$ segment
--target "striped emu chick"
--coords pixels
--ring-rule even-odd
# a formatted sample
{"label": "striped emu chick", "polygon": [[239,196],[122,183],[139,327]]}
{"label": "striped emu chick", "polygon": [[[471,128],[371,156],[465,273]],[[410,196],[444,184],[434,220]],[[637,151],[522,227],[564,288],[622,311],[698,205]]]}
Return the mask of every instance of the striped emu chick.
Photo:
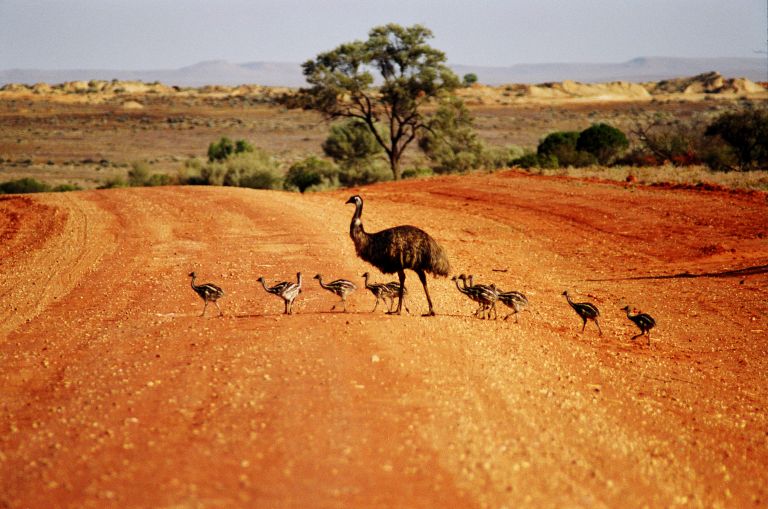
{"label": "striped emu chick", "polygon": [[195,284],[196,275],[194,271],[189,274],[191,278],[191,287],[200,297],[204,302],[204,308],[200,316],[204,316],[209,302],[213,302],[219,311],[219,316],[223,316],[223,313],[217,302],[218,299],[224,296],[224,291],[218,286],[211,283],[207,283],[200,285]]}
{"label": "striped emu chick", "polygon": [[278,296],[283,299],[285,307],[284,314],[292,314],[292,309],[293,303],[301,291],[302,280],[302,276],[301,272],[297,272],[297,282],[283,281],[271,287],[267,286],[263,277],[259,277],[257,281],[261,283],[263,287],[267,292]]}
{"label": "striped emu chick", "polygon": [[568,303],[570,305],[583,321],[582,333],[583,333],[588,320],[594,321],[599,331],[600,335],[603,335],[598,320],[600,314],[598,308],[594,305],[587,302],[577,303],[573,302],[569,296],[567,291],[564,291],[562,295],[565,296]]}
{"label": "striped emu chick", "polygon": [[397,226],[374,233],[369,233],[364,230],[362,220],[363,200],[358,194],[348,198],[346,203],[355,205],[355,211],[351,220],[349,234],[354,244],[356,253],[360,258],[376,267],[384,274],[397,273],[400,285],[397,309],[388,313],[393,314],[401,314],[405,284],[405,270],[410,269],[416,273],[423,286],[429,308],[428,312],[423,316],[435,316],[432,302],[427,286],[426,274],[430,273],[436,276],[448,276],[450,269],[450,264],[444,249],[429,235],[419,228],[408,225]]}
{"label": "striped emu chick", "polygon": [[[346,297],[357,289],[357,286],[351,281],[343,279],[337,279],[327,284],[323,283],[321,274],[316,274],[313,279],[317,279],[321,287],[339,296],[343,305],[343,311],[347,313],[346,302]],[[332,307],[331,311],[335,310],[338,303]]]}
{"label": "striped emu chick", "polygon": [[[498,299],[498,294],[499,292],[494,284],[487,285],[483,284],[474,284],[474,276],[470,274],[462,281],[466,289],[468,287],[480,292],[493,302],[492,303],[491,307],[487,309],[489,320],[492,310],[494,317],[494,319],[498,317],[496,306],[496,302]],[[481,307],[478,311],[482,311]]]}
{"label": "striped emu chick", "polygon": [[[375,305],[372,311],[374,313],[380,300],[383,300],[390,313],[392,311],[394,304],[394,299],[400,294],[400,285],[398,282],[380,283],[369,283],[370,274],[366,272],[360,276],[364,278],[365,286],[374,296],[376,299]],[[403,288],[403,297],[407,296],[407,289]],[[403,304],[407,312],[410,312],[405,302]]]}
{"label": "striped emu chick", "polygon": [[[479,286],[468,286],[466,283],[467,276],[463,274],[452,278],[458,290],[479,305],[478,309],[475,311],[474,315],[485,319],[487,313],[487,318],[490,318],[490,311],[495,307],[496,295],[489,287]],[[458,283],[462,280],[463,286]]]}
{"label": "striped emu chick", "polygon": [[518,323],[518,313],[528,305],[528,299],[522,293],[515,291],[509,291],[505,292],[499,290],[497,294],[498,296],[498,301],[502,303],[513,310],[513,311],[506,316],[504,320],[508,319],[510,316],[515,315],[515,323]]}
{"label": "striped emu chick", "polygon": [[626,312],[628,319],[635,323],[642,333],[636,335],[631,338],[633,340],[643,335],[647,335],[647,343],[650,347],[650,330],[655,327],[656,323],[654,319],[649,315],[645,313],[639,313],[635,315],[631,315],[629,305],[621,309]]}

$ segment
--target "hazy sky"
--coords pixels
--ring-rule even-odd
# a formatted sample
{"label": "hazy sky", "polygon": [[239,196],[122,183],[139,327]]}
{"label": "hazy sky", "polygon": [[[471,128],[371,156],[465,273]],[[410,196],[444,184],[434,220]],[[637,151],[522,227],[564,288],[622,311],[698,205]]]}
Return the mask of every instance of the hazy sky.
{"label": "hazy sky", "polygon": [[430,44],[446,53],[449,63],[502,66],[520,63],[564,62],[622,62],[638,56],[717,57],[759,57],[755,50],[766,51],[767,0],[316,0],[0,0],[0,68],[86,68],[141,69],[177,68],[204,60],[221,59],[236,63],[255,61],[302,62],[343,42],[365,38],[371,27],[393,22],[405,25],[423,23],[436,34]]}

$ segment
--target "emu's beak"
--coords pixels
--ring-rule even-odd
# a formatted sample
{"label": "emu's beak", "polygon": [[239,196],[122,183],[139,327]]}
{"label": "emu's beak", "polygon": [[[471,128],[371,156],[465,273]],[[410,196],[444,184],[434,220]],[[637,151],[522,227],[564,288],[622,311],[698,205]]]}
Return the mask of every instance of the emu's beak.
{"label": "emu's beak", "polygon": [[355,196],[351,196],[345,203],[346,204],[355,203],[355,199],[354,201]]}

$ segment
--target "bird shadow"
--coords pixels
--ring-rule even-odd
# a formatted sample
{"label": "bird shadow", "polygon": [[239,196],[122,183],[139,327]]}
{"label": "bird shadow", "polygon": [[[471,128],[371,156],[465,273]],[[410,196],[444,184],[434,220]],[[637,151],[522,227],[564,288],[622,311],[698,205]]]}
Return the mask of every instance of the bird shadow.
{"label": "bird shadow", "polygon": [[653,275],[611,278],[588,279],[584,280],[590,282],[615,281],[644,280],[675,279],[706,278],[718,278],[741,277],[752,275],[756,275],[768,273],[768,265],[760,265],[739,269],[714,272],[695,273],[685,272],[668,275]]}

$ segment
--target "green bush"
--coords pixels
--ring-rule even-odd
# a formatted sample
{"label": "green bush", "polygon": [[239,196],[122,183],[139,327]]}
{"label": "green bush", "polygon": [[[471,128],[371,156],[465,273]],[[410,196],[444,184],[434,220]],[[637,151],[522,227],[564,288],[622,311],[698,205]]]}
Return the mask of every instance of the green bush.
{"label": "green bush", "polygon": [[604,123],[599,123],[591,126],[580,133],[576,145],[576,150],[587,152],[594,155],[600,165],[608,165],[624,150],[630,145],[625,134],[618,129]]}
{"label": "green bush", "polygon": [[511,165],[527,169],[536,167],[537,168],[555,168],[559,167],[559,163],[557,157],[551,154],[545,155],[539,155],[533,152],[529,152],[511,161]]}
{"label": "green bush", "polygon": [[[333,125],[329,135],[322,145],[324,153],[335,161],[338,165],[338,182],[346,187],[367,184],[391,178],[391,171],[384,166],[383,147],[377,142],[374,134],[362,121],[355,119],[342,123]],[[388,136],[385,129],[378,128],[379,135],[386,138]]]}
{"label": "green bush", "polygon": [[52,188],[53,193],[54,192],[62,192],[79,191],[83,189],[82,187],[76,184],[61,184]]}
{"label": "green bush", "polygon": [[208,146],[208,162],[224,161],[234,155],[253,152],[254,148],[251,144],[244,140],[237,140],[234,142],[227,137],[221,137],[217,142],[213,142]]}
{"label": "green bush", "polygon": [[150,177],[149,165],[145,162],[141,161],[135,161],[131,163],[131,168],[128,172],[128,185],[135,187],[144,186]]}
{"label": "green bush", "polygon": [[36,180],[32,178],[22,178],[16,180],[0,183],[0,193],[5,194],[21,194],[45,192],[51,191],[51,187],[47,184]]}
{"label": "green bush", "polygon": [[478,76],[474,73],[468,73],[463,76],[463,81],[462,79],[463,86],[468,87],[478,82]]}
{"label": "green bush", "polygon": [[419,140],[419,147],[433,164],[433,170],[437,173],[452,173],[465,172],[482,167],[486,161],[484,157],[485,148],[478,138],[473,128],[473,121],[469,111],[460,99],[453,97],[442,102],[429,123],[428,130]]}
{"label": "green bush", "polygon": [[209,162],[222,161],[226,160],[229,156],[233,154],[235,146],[231,140],[227,137],[223,137],[219,139],[219,141],[210,143],[207,151]]}
{"label": "green bush", "polygon": [[597,162],[595,156],[590,153],[577,148],[577,144],[581,133],[574,131],[561,131],[552,133],[545,137],[540,143],[537,148],[537,154],[541,161],[551,162],[555,158],[559,166],[568,166],[579,167],[592,165]]}
{"label": "green bush", "polygon": [[320,186],[331,187],[338,184],[338,168],[333,164],[327,161],[312,156],[291,166],[285,176],[284,185],[286,189],[297,189],[302,193],[311,188]]}
{"label": "green bush", "polygon": [[706,136],[717,136],[731,147],[736,157],[740,171],[751,170],[757,167],[768,165],[768,110],[763,110],[748,108],[741,111],[723,114],[708,126],[705,132]]}
{"label": "green bush", "polygon": [[199,183],[209,185],[238,186],[265,189],[276,189],[281,187],[282,180],[278,173],[278,167],[276,163],[265,151],[255,148],[253,152],[243,152],[230,157],[223,161],[210,162],[200,167],[200,179]]}
{"label": "green bush", "polygon": [[428,167],[412,167],[414,168],[409,168],[403,171],[401,177],[404,179],[424,177],[428,177],[434,175],[434,173],[432,169]]}
{"label": "green bush", "polygon": [[98,189],[108,189],[125,187],[128,185],[124,179],[120,176],[116,176],[105,181],[102,185],[98,186]]}

